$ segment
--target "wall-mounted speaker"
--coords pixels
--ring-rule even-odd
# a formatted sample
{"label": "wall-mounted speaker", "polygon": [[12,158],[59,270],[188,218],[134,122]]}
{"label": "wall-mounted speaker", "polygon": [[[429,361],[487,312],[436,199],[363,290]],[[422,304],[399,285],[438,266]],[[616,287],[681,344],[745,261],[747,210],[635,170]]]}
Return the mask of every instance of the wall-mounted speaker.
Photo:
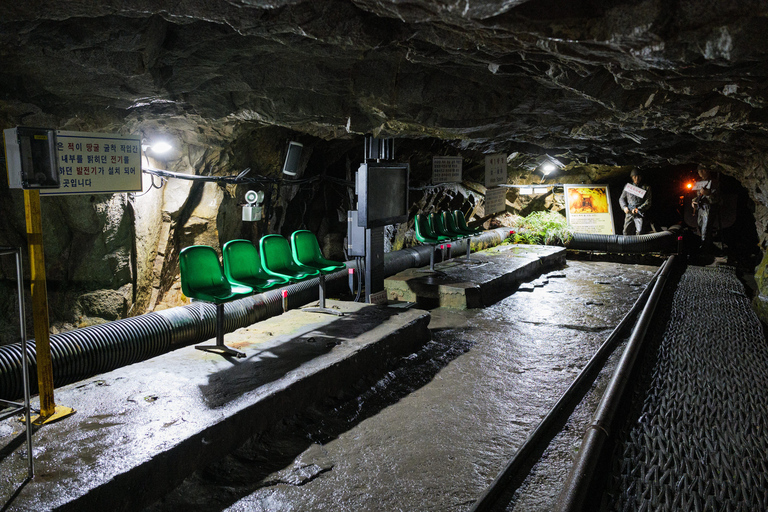
{"label": "wall-mounted speaker", "polygon": [[289,143],[283,168],[282,170],[283,174],[290,176],[296,176],[299,170],[299,165],[303,148],[303,144],[293,141]]}

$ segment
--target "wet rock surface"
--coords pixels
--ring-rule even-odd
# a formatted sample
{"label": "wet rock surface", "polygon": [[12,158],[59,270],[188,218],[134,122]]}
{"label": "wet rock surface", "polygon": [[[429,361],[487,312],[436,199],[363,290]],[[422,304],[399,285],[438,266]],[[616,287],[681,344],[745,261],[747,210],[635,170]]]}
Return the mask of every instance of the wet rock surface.
{"label": "wet rock surface", "polygon": [[[639,295],[656,268],[639,265],[570,261],[562,271],[552,273],[549,282],[526,293],[516,293],[487,309],[458,311],[445,309],[432,310],[432,341],[421,350],[403,359],[401,364],[373,387],[329,399],[327,403],[259,432],[231,455],[189,478],[178,488],[147,511],[180,510],[283,511],[294,510],[467,510],[560,396]],[[510,510],[549,511],[555,499],[618,354],[619,347],[593,389],[578,406],[561,434],[556,438],[508,506]]]}

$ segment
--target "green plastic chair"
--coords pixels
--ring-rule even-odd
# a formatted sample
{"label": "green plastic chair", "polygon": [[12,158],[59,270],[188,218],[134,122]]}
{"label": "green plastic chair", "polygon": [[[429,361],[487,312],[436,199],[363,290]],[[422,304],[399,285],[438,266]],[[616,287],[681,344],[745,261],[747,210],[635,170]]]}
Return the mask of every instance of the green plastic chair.
{"label": "green plastic chair", "polygon": [[469,262],[472,261],[470,257],[471,247],[471,237],[475,233],[461,230],[458,226],[456,220],[455,212],[444,211],[442,214],[444,219],[444,223],[448,231],[456,234],[456,235],[466,239],[467,251],[464,259]]}
{"label": "green plastic chair", "polygon": [[237,239],[225,243],[222,250],[224,271],[226,278],[233,283],[252,287],[254,290],[262,292],[274,288],[287,285],[290,281],[286,278],[272,275],[265,272],[261,265],[260,257],[256,248],[249,240]]}
{"label": "green plastic chair", "polygon": [[319,270],[307,267],[301,267],[293,260],[291,248],[289,241],[281,235],[276,234],[264,235],[260,240],[260,254],[262,267],[267,274],[277,277],[287,279],[292,283],[319,276],[320,274]]}
{"label": "green plastic chair", "polygon": [[434,267],[434,255],[436,246],[442,242],[440,241],[434,233],[429,225],[428,215],[423,214],[416,214],[414,219],[415,231],[415,236],[416,240],[425,245],[429,245],[433,248],[430,252],[430,263],[429,272],[437,272]]}
{"label": "green plastic chair", "polygon": [[344,263],[327,259],[323,257],[316,236],[311,232],[307,230],[298,230],[291,235],[291,244],[292,256],[294,260],[299,266],[314,269],[320,272],[319,299],[319,304],[317,308],[303,308],[304,311],[320,312],[343,316],[341,312],[325,307],[325,297],[326,293],[325,275],[331,273],[347,268]]}
{"label": "green plastic chair", "polygon": [[481,227],[477,228],[470,228],[466,223],[465,217],[463,213],[459,210],[455,210],[454,213],[457,225],[459,229],[469,234],[480,234],[483,230]]}
{"label": "green plastic chair", "polygon": [[225,346],[223,341],[224,333],[224,303],[251,295],[254,291],[252,287],[231,283],[227,280],[215,250],[209,246],[195,245],[181,249],[179,258],[182,292],[189,298],[216,304],[216,344],[195,346],[200,350],[239,357],[245,357],[244,353]]}
{"label": "green plastic chair", "polygon": [[434,230],[437,234],[448,238],[449,241],[456,240],[462,237],[463,235],[449,231],[444,221],[444,217],[443,212],[435,212],[430,215],[432,221],[432,225]]}

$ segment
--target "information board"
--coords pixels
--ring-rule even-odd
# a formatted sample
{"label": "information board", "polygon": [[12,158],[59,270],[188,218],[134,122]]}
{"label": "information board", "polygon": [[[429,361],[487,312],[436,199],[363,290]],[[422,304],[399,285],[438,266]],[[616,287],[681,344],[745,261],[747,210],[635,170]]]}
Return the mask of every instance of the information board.
{"label": "information board", "polygon": [[484,209],[484,215],[489,215],[505,211],[506,209],[506,195],[507,189],[504,187],[494,187],[486,189]]}
{"label": "information board", "polygon": [[138,192],[142,191],[141,168],[141,140],[139,136],[129,136],[112,134],[56,130],[57,164],[60,181],[60,188],[39,191],[43,195],[97,194],[101,193]]}
{"label": "information board", "polygon": [[453,182],[461,182],[462,178],[462,157],[458,156],[433,156],[433,167],[432,182],[433,184]]}
{"label": "information board", "polygon": [[564,185],[566,202],[566,213],[567,221],[577,233],[596,234],[615,234],[609,197],[608,185]]}
{"label": "information board", "polygon": [[493,187],[507,182],[507,158],[506,154],[494,154],[485,157],[485,184],[486,188]]}

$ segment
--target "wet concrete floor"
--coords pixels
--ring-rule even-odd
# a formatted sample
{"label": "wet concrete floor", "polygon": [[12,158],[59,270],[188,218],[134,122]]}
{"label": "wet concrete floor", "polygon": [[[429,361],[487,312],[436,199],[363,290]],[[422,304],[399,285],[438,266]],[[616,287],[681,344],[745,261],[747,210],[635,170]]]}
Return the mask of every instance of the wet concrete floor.
{"label": "wet concrete floor", "polygon": [[[430,327],[433,340],[409,356],[370,389],[351,389],[255,435],[231,455],[195,473],[174,491],[147,509],[154,512],[175,510],[284,511],[467,511],[571,382],[637,298],[657,267],[569,260],[562,270],[550,271],[489,308],[465,310],[433,309]],[[619,347],[592,392],[588,394],[510,502],[506,510],[549,511],[575,455],[584,431],[620,351]]]}
{"label": "wet concrete floor", "polygon": [[361,380],[360,368],[382,376],[390,366],[389,361],[414,353],[429,340],[429,313],[415,309],[397,309],[352,302],[327,301],[329,306],[345,313],[343,317],[293,310],[226,335],[225,343],[246,353],[243,359],[228,358],[186,347],[55,390],[56,403],[74,408],[78,413],[34,431],[35,478],[24,484],[26,453],[22,424],[14,419],[0,423],[0,438],[5,442],[0,452],[0,502],[5,510],[19,511],[70,510],[137,510],[160,498],[191,473],[230,452],[256,432],[265,431],[285,417],[291,417],[324,398],[342,393]]}

